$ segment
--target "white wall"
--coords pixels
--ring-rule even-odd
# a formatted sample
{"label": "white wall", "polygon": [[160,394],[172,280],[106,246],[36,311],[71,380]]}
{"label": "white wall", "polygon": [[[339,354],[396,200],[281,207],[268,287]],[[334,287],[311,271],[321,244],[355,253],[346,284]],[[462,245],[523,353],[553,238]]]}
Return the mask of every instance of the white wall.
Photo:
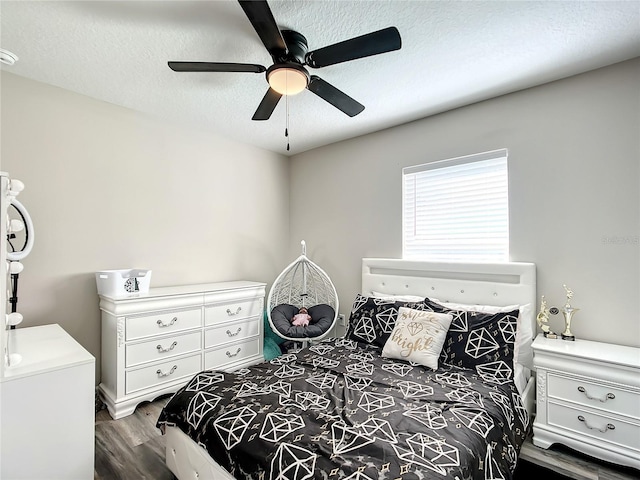
{"label": "white wall", "polygon": [[[353,297],[360,287],[361,257],[401,257],[401,168],[406,166],[504,147],[509,149],[511,220],[511,260],[537,262],[539,291],[557,306],[564,302],[563,282],[576,292],[572,304],[581,308],[572,324],[576,336],[640,346],[640,194],[640,58],[596,71],[466,107],[381,132],[300,154],[291,159],[223,139],[207,132],[184,129],[132,111],[3,72],[1,76],[1,168],[27,184],[21,198],[35,220],[37,235],[33,253],[24,261],[26,269],[20,278],[19,309],[25,316],[24,326],[59,323],[97,358],[99,380],[100,320],[93,273],[100,269],[136,267],[153,269],[153,286],[249,278],[270,283],[288,263],[299,255],[299,239],[306,239],[309,256],[330,274],[339,292],[342,312],[348,313]],[[552,327],[561,331],[561,318],[551,317]]]}
{"label": "white wall", "polygon": [[[538,294],[545,294],[551,305],[563,306],[565,299],[564,282],[574,291],[572,306],[582,309],[575,315],[572,330],[577,337],[640,346],[640,58],[463,108],[387,130],[296,155],[291,165],[291,255],[296,254],[296,242],[303,237],[307,241],[309,256],[326,270],[338,288],[342,311],[348,315],[355,294],[360,290],[361,257],[402,257],[401,209],[401,167],[506,147],[509,151],[510,199],[510,255],[512,261],[528,261],[537,263]],[[552,328],[562,332],[564,324],[561,316],[551,318]]]}
{"label": "white wall", "polygon": [[207,132],[184,129],[135,112],[4,72],[1,78],[1,168],[27,185],[20,199],[32,216],[36,232],[33,252],[23,261],[26,270],[20,275],[18,310],[25,315],[24,326],[58,323],[97,358],[97,381],[100,377],[100,318],[94,272],[102,269],[152,268],[152,286],[157,286],[243,279],[271,282],[288,262],[289,220],[289,158],[221,138]]}

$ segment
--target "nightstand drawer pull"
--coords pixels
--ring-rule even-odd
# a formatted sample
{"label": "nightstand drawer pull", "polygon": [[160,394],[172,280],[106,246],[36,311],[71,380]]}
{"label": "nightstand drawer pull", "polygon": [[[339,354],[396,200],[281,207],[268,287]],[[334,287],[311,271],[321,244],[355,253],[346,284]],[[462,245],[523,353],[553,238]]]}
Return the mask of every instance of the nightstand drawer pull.
{"label": "nightstand drawer pull", "polygon": [[163,323],[163,321],[159,319],[156,323],[161,328],[172,326],[173,324],[177,322],[177,317],[173,317],[173,319],[168,323]]}
{"label": "nightstand drawer pull", "polygon": [[238,335],[241,332],[242,328],[240,327],[238,327],[237,331],[234,333],[233,334],[230,330],[226,330],[227,335],[230,337],[234,337]]}
{"label": "nightstand drawer pull", "polygon": [[233,312],[229,309],[226,310],[226,312],[229,316],[233,316],[237,315],[241,312],[242,308],[243,307],[238,307],[236,311],[234,312]]}
{"label": "nightstand drawer pull", "polygon": [[609,423],[603,428],[602,429],[590,426],[582,415],[580,415],[579,417],[578,415],[578,420],[584,423],[586,427],[593,430],[594,429],[599,431],[603,433],[607,431],[608,430],[614,430],[616,426],[610,423]]}
{"label": "nightstand drawer pull", "polygon": [[236,356],[241,352],[241,349],[240,346],[234,354],[232,354],[228,351],[226,351],[226,353],[227,357],[232,358]]}
{"label": "nightstand drawer pull", "polygon": [[156,373],[160,377],[166,377],[172,374],[176,371],[177,367],[177,365],[174,365],[169,372],[165,373],[163,373],[159,368]]}
{"label": "nightstand drawer pull", "polygon": [[584,394],[588,399],[593,400],[597,400],[603,403],[609,400],[611,400],[615,399],[615,395],[612,393],[608,393],[602,398],[595,397],[588,394],[583,386],[578,386],[578,391]]}
{"label": "nightstand drawer pull", "polygon": [[156,347],[159,353],[163,353],[171,351],[177,346],[177,341],[174,341],[171,345],[170,347],[166,348],[162,347],[159,343]]}

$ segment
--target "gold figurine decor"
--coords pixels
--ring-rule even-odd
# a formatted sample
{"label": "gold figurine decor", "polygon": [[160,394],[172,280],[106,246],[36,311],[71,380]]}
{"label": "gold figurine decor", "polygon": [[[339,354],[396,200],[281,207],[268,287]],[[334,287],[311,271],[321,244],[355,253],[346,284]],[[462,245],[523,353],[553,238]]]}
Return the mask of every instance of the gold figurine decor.
{"label": "gold figurine decor", "polygon": [[[541,300],[540,310],[536,317],[539,328],[541,329],[545,337],[553,339],[557,339],[558,335],[551,330],[548,323],[550,314],[555,315],[561,311],[555,307],[547,308],[547,303],[543,294]],[[570,330],[573,316],[579,309],[571,306],[570,302],[573,296],[573,292],[565,283],[563,286],[566,292],[566,302],[562,310],[565,322],[565,330],[559,335],[563,340],[574,341],[575,337]]]}
{"label": "gold figurine decor", "polygon": [[541,302],[540,311],[537,315],[537,322],[539,327],[542,331],[544,336],[548,338],[556,339],[557,335],[551,330],[548,324],[549,316],[550,312],[547,308],[547,303],[544,295],[542,295]]}

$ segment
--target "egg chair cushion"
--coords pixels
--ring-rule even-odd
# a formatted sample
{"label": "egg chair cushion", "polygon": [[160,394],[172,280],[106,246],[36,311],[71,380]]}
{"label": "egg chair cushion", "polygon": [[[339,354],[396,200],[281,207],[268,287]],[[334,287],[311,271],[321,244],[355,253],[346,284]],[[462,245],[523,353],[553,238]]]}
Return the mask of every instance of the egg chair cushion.
{"label": "egg chair cushion", "polygon": [[335,318],[335,310],[330,305],[324,304],[316,305],[308,308],[308,313],[312,319],[308,326],[298,326],[290,324],[294,316],[300,309],[294,305],[286,304],[281,304],[274,307],[271,313],[271,321],[277,332],[284,337],[293,338],[314,338],[322,335],[332,328]]}

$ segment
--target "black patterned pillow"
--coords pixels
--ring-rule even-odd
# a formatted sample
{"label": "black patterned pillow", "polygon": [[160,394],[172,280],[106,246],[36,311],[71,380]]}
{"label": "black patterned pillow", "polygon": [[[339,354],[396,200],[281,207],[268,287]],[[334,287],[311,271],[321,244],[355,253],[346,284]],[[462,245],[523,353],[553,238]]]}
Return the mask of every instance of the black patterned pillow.
{"label": "black patterned pillow", "polygon": [[442,313],[450,313],[453,317],[440,357],[440,362],[464,368],[473,369],[487,382],[501,384],[511,381],[514,376],[514,356],[518,314],[518,309],[509,312],[489,313],[449,309],[427,298],[424,302],[427,310]]}
{"label": "black patterned pillow", "polygon": [[385,344],[395,326],[397,316],[399,308],[404,306],[414,309],[425,310],[425,305],[422,301],[417,303],[411,302],[399,301],[395,301],[389,298],[385,298],[369,297],[357,294],[355,298],[350,316],[348,329],[345,337],[358,342],[362,342],[378,346],[382,348]]}

